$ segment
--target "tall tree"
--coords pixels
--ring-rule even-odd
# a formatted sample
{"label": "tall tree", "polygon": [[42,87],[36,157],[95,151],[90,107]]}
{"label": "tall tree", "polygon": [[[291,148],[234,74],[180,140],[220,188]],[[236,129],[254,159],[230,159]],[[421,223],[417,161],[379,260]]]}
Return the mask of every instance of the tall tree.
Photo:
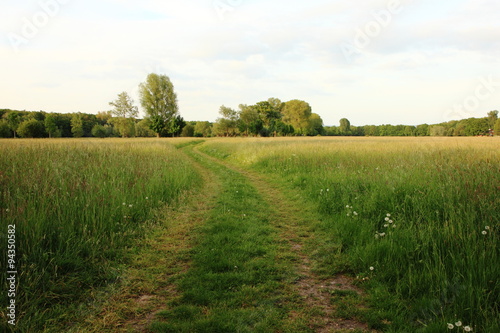
{"label": "tall tree", "polygon": [[71,120],[71,131],[73,135],[73,137],[77,138],[79,137],[83,137],[84,133],[83,124],[83,118],[81,113],[76,113],[72,115]]}
{"label": "tall tree", "polygon": [[306,135],[310,126],[310,122],[309,122],[312,112],[312,108],[307,102],[299,100],[292,100],[285,103],[282,111],[283,115],[283,121],[287,124],[289,124],[293,126],[297,134]]}
{"label": "tall tree", "polygon": [[16,138],[16,136],[17,130],[22,120],[22,116],[20,112],[16,111],[12,111],[8,113],[6,117],[8,124],[9,128],[11,129],[14,134],[14,138]]}
{"label": "tall tree", "polygon": [[351,127],[350,122],[347,118],[343,118],[339,120],[340,124],[340,129],[341,135],[350,135],[351,131]]}
{"label": "tall tree", "polygon": [[140,84],[139,91],[141,98],[141,104],[149,118],[151,119],[151,129],[157,133],[157,137],[160,137],[162,132],[170,127],[170,123],[174,119],[178,112],[178,107],[177,96],[174,91],[174,87],[168,76],[151,73],[147,77],[145,82]]}
{"label": "tall tree", "polygon": [[493,111],[488,112],[488,120],[490,128],[491,129],[493,129],[495,125],[498,118],[499,111],[495,110]]}
{"label": "tall tree", "polygon": [[118,98],[114,101],[109,103],[110,106],[114,106],[111,112],[116,118],[114,121],[116,127],[120,133],[122,137],[129,137],[134,136],[135,128],[135,123],[134,118],[138,116],[139,112],[137,106],[133,106],[134,102],[132,98],[125,92],[121,92],[123,93],[118,94]]}

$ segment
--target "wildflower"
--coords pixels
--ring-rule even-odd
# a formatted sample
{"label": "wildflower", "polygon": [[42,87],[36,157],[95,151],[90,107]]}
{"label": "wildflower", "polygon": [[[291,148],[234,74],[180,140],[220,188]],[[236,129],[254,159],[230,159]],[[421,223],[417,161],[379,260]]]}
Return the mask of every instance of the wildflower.
{"label": "wildflower", "polygon": [[485,230],[490,230],[490,227],[489,226],[485,226]]}
{"label": "wildflower", "polygon": [[385,220],[387,222],[390,220],[389,217],[386,217]]}
{"label": "wildflower", "polygon": [[353,213],[354,216],[357,216],[358,214],[355,210]]}
{"label": "wildflower", "polygon": [[394,228],[396,228],[396,225],[394,224],[391,226]]}
{"label": "wildflower", "polygon": [[473,331],[471,330],[473,329],[469,326],[465,326],[464,329],[464,331],[469,332]]}
{"label": "wildflower", "polygon": [[346,205],[346,208],[350,208],[350,206],[348,205]]}
{"label": "wildflower", "polygon": [[387,217],[391,217],[391,214],[387,213],[386,215]]}
{"label": "wildflower", "polygon": [[144,198],[147,200],[149,200],[149,197]]}
{"label": "wildflower", "polygon": [[7,208],[6,211],[7,212],[11,211]]}
{"label": "wildflower", "polygon": [[487,231],[485,230],[483,231],[482,232],[483,235],[487,235]]}
{"label": "wildflower", "polygon": [[130,203],[129,208],[132,208],[134,206],[131,204]]}
{"label": "wildflower", "polygon": [[389,227],[389,224],[384,224],[385,229],[386,228]]}
{"label": "wildflower", "polygon": [[454,325],[450,323],[448,323],[447,326],[447,328],[451,330],[454,329]]}
{"label": "wildflower", "polygon": [[121,204],[124,206],[127,204],[124,202]]}
{"label": "wildflower", "polygon": [[391,224],[395,221],[392,220],[387,221]]}
{"label": "wildflower", "polygon": [[368,268],[372,271],[375,269],[373,268],[375,267],[371,266]]}
{"label": "wildflower", "polygon": [[381,236],[379,237],[383,237],[387,234],[383,233],[378,234]]}
{"label": "wildflower", "polygon": [[462,326],[462,322],[460,321],[459,321],[455,323],[455,326],[459,327]]}

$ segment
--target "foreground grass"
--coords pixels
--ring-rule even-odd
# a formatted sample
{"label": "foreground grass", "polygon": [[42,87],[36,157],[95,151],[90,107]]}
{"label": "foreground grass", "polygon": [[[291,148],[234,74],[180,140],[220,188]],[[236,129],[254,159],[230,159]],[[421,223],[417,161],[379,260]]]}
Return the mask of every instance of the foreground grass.
{"label": "foreground grass", "polygon": [[[500,288],[496,282],[500,273],[497,230],[500,217],[499,174],[500,156],[498,152],[499,140],[487,138],[450,139],[369,139],[332,139],[228,140],[212,140],[202,148],[205,152],[244,167],[251,168],[274,178],[276,182],[301,195],[323,215],[323,222],[315,226],[319,242],[315,257],[320,262],[318,273],[328,276],[345,272],[357,278],[358,283],[368,290],[373,310],[362,315],[372,326],[388,332],[443,332],[449,323],[461,322],[479,332],[500,332],[499,317]],[[340,296],[334,295],[333,303]]]}
{"label": "foreground grass", "polygon": [[188,150],[188,154],[199,163],[213,172],[214,176],[213,182],[220,182],[221,190],[214,207],[209,213],[203,227],[198,230],[197,244],[193,250],[191,269],[186,272],[177,283],[181,296],[169,304],[169,309],[158,313],[159,319],[149,327],[152,332],[272,332],[283,326],[288,314],[285,308],[285,296],[283,292],[283,284],[290,272],[285,262],[277,260],[277,255],[279,243],[276,232],[269,221],[268,205],[244,176],[238,173]]}
{"label": "foreground grass", "polygon": [[[0,146],[0,186],[1,196],[0,207],[2,234],[6,234],[8,224],[16,224],[16,266],[19,273],[16,299],[17,311],[17,331],[31,332],[42,331],[60,331],[80,316],[83,310],[79,307],[91,296],[92,290],[117,281],[120,277],[119,265],[124,263],[124,252],[144,235],[144,230],[156,222],[155,209],[174,203],[186,191],[200,186],[200,177],[187,158],[167,142],[159,140],[3,140]],[[5,332],[12,329],[2,311],[2,328]],[[2,292],[0,299],[0,304],[7,304],[7,294]],[[2,238],[0,248],[7,249],[6,238]],[[2,267],[6,267],[6,256],[1,256]],[[5,270],[2,274],[2,284],[5,288]]]}

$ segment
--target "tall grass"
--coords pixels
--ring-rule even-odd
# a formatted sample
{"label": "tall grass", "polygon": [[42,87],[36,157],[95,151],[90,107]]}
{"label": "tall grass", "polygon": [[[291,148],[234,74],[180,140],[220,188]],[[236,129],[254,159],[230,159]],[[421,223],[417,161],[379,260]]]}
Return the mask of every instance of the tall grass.
{"label": "tall grass", "polygon": [[329,274],[347,272],[358,277],[359,284],[365,284],[372,296],[374,311],[365,318],[374,326],[390,332],[444,332],[448,323],[461,322],[480,332],[500,332],[500,286],[497,281],[500,274],[499,238],[498,233],[500,217],[500,167],[499,140],[490,138],[444,139],[337,138],[333,139],[298,139],[238,141],[212,141],[203,148],[208,153],[265,173],[288,185],[290,190],[303,196],[318,208],[324,217],[317,229],[327,251],[318,250],[318,259],[323,262],[322,272]]}
{"label": "tall grass", "polygon": [[[60,327],[71,321],[78,309],[78,303],[85,301],[92,289],[117,280],[119,276],[117,268],[127,247],[135,245],[147,227],[154,223],[154,209],[175,202],[183,192],[198,186],[202,181],[185,156],[168,143],[158,140],[8,140],[0,142],[0,207],[2,235],[6,235],[8,224],[16,224],[18,286],[16,299],[17,311],[17,330],[31,332]],[[2,306],[7,304],[6,293],[1,293],[0,300]],[[2,254],[6,248],[6,238],[1,238]],[[1,267],[6,267],[6,256],[1,256]],[[2,311],[2,327],[7,329],[6,320]],[[2,285],[5,285],[5,270],[2,274]]]}

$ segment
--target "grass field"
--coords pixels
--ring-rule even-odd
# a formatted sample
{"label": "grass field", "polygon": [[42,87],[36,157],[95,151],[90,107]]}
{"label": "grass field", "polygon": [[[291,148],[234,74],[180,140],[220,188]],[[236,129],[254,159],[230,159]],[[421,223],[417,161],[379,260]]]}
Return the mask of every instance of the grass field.
{"label": "grass field", "polygon": [[[0,207],[2,235],[7,235],[7,225],[16,224],[16,263],[19,276],[16,294],[18,332],[74,330],[80,332],[148,331],[157,332],[327,332],[355,327],[358,331],[403,332],[462,332],[467,325],[475,332],[499,332],[500,276],[498,227],[500,219],[500,140],[496,138],[307,138],[239,139],[8,140],[0,141]],[[126,293],[124,288],[134,262],[139,262],[151,282]],[[157,297],[155,305],[127,312],[119,304],[129,304],[126,299]],[[324,289],[324,284],[336,277],[352,280],[352,289]],[[162,233],[163,241],[178,244],[167,248],[150,246]],[[183,206],[184,212],[169,220],[167,207]],[[2,267],[6,267],[7,238],[2,236]],[[109,296],[115,304],[99,305],[95,298]],[[118,294],[105,290],[110,285],[123,285]],[[2,328],[13,330],[2,311]],[[2,288],[0,304],[7,304],[6,288]],[[136,328],[139,316],[149,323]],[[463,326],[447,329],[459,321]],[[4,270],[2,286],[7,287]],[[100,318],[115,318],[104,323]]]}

